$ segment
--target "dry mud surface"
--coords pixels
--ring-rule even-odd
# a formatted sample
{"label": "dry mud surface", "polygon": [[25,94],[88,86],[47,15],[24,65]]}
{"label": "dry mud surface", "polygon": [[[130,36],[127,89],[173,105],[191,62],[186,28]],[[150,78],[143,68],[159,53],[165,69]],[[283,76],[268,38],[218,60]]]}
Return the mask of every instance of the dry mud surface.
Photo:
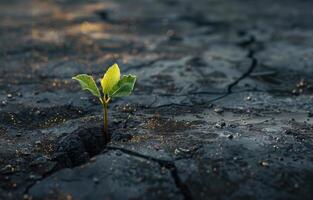
{"label": "dry mud surface", "polygon": [[[244,200],[279,199],[283,200],[294,199],[308,200],[313,198],[313,4],[310,0],[147,0],[110,0],[106,1],[66,0],[2,0],[0,6],[0,199],[72,199],[76,200],[131,199],[233,199]],[[102,135],[102,110],[96,99],[80,89],[77,83],[70,79],[74,75],[85,72],[99,78],[109,65],[118,62],[123,73],[132,73],[139,76],[133,96],[114,101],[110,107],[110,129],[113,140],[105,146]]]}

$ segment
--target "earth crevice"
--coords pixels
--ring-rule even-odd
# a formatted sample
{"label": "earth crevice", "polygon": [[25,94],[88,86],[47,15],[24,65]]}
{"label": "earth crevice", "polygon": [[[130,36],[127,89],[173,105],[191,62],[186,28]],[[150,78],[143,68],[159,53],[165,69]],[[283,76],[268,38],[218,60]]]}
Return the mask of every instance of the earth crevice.
{"label": "earth crevice", "polygon": [[158,163],[161,166],[159,167],[163,167],[169,170],[177,188],[179,189],[184,198],[184,200],[193,200],[192,194],[191,194],[190,190],[186,184],[184,184],[179,175],[178,172],[177,168],[174,161],[169,160],[165,160],[157,158],[147,155],[142,154],[131,150],[120,147],[112,146],[108,145],[106,148],[106,149],[113,150],[118,150],[122,152],[131,156],[139,157],[144,159]]}

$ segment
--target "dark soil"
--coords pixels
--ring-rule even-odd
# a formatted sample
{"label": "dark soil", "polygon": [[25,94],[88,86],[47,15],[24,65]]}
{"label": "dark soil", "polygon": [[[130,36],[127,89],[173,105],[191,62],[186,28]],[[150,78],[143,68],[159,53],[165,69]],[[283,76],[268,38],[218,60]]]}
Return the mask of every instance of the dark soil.
{"label": "dark soil", "polygon": [[[309,0],[193,0],[91,0],[31,0],[1,0],[0,8],[0,199],[72,199],[76,200],[131,199],[236,199],[240,200],[287,199],[309,200],[313,197],[313,2]],[[71,77],[79,73],[88,73],[100,78],[106,69],[115,62],[119,64],[122,72],[135,74],[139,77],[133,95],[113,102],[110,106],[110,131],[113,139],[106,146],[102,133],[102,110],[96,98],[81,90]]]}

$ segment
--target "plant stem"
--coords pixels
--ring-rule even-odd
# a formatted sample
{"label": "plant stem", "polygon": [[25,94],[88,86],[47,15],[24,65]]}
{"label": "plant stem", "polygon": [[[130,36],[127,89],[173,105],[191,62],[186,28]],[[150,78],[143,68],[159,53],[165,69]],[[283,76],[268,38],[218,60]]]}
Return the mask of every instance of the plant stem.
{"label": "plant stem", "polygon": [[108,102],[104,100],[103,104],[104,116],[104,137],[106,142],[109,142],[110,138],[108,128]]}

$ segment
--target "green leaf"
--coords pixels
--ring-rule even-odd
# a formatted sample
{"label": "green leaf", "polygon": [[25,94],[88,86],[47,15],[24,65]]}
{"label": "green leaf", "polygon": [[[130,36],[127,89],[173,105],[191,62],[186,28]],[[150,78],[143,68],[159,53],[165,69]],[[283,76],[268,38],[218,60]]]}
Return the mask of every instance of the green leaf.
{"label": "green leaf", "polygon": [[82,89],[84,90],[88,90],[94,95],[100,98],[101,98],[101,96],[97,86],[92,76],[85,74],[80,74],[72,78],[72,79],[77,80],[80,84]]}
{"label": "green leaf", "polygon": [[130,95],[133,90],[135,82],[136,82],[136,76],[132,75],[127,75],[129,76],[124,75],[120,81],[113,87],[110,93],[110,96],[111,98],[122,97]]}
{"label": "green leaf", "polygon": [[114,86],[119,82],[120,78],[120,70],[117,64],[114,64],[107,70],[103,77],[101,81],[101,85],[103,90],[103,94],[109,94]]}

